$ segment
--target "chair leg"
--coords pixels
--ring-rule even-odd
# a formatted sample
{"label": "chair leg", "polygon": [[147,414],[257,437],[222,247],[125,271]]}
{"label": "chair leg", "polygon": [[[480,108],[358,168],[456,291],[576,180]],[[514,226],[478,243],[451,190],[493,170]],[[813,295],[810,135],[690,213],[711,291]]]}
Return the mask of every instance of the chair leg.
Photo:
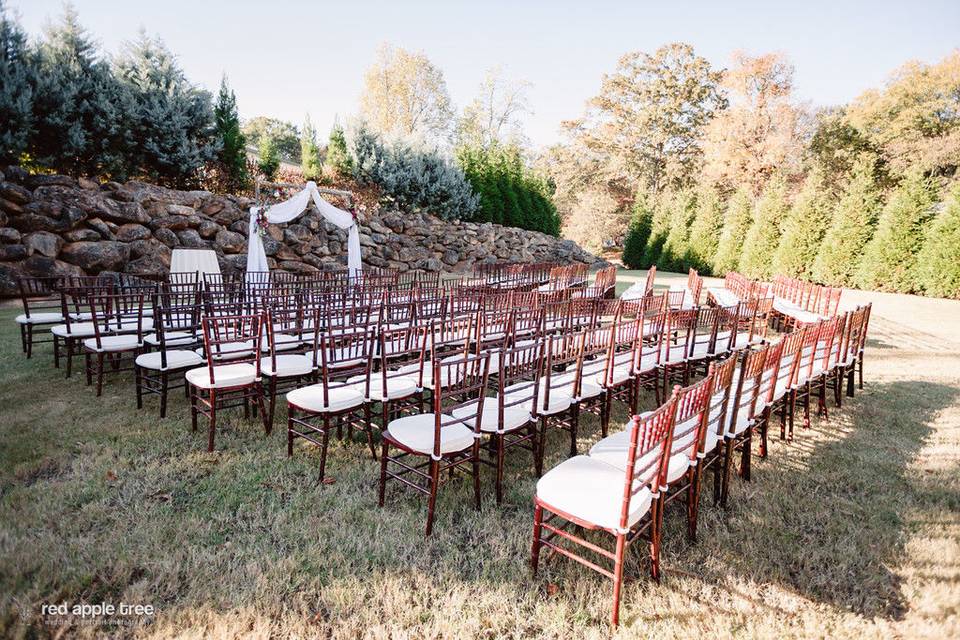
{"label": "chair leg", "polygon": [[215,444],[216,422],[216,390],[211,388],[209,391],[209,397],[210,411],[208,433],[208,452],[213,452]]}
{"label": "chair leg", "polygon": [[480,472],[480,452],[479,439],[474,439],[474,444],[472,450],[472,457],[471,464],[473,476],[475,507],[478,512],[481,508]]}
{"label": "chair leg", "polygon": [[430,469],[430,490],[428,504],[428,511],[425,536],[429,537],[432,533],[434,518],[436,501],[439,484],[439,461],[435,460],[431,456]]}
{"label": "chair leg", "polygon": [[269,376],[269,402],[268,406],[269,416],[269,422],[270,428],[268,432],[272,431],[272,427],[274,423],[274,419],[275,413],[277,376]]}
{"label": "chair leg", "polygon": [[609,423],[612,406],[612,393],[608,389],[603,395],[601,409],[601,433],[602,437],[606,437],[608,432]]}
{"label": "chair leg", "polygon": [[663,492],[661,492],[661,496],[656,499],[652,505],[651,540],[651,576],[658,584],[661,578],[660,555],[662,539],[663,505],[662,501]]}
{"label": "chair leg", "polygon": [[571,435],[570,456],[572,457],[577,455],[577,440],[579,417],[579,404],[574,404],[571,409]]}
{"label": "chair leg", "polygon": [[198,419],[197,396],[199,392],[199,388],[188,384],[190,391],[191,413],[191,430],[196,433],[198,426]]}
{"label": "chair leg", "polygon": [[293,452],[293,442],[294,438],[293,431],[293,419],[295,414],[295,410],[292,406],[288,404],[287,436],[287,456],[292,458]]}
{"label": "chair leg", "polygon": [[168,394],[169,376],[168,372],[165,371],[161,373],[161,383],[160,406],[160,417],[165,419],[166,414]]}
{"label": "chair leg", "polygon": [[[810,401],[812,390],[811,383],[808,381],[805,386],[804,407],[803,429],[809,429],[811,425],[810,416]],[[793,435],[791,431],[791,436]]]}
{"label": "chair leg", "polygon": [[96,363],[97,369],[97,375],[96,394],[99,398],[102,394],[104,370],[104,353],[97,353]]}
{"label": "chair leg", "polygon": [[504,469],[504,434],[494,434],[493,437],[496,447],[496,501],[499,506],[502,502],[503,494],[502,488]]}
{"label": "chair leg", "polygon": [[[26,324],[19,324],[20,332],[22,353],[28,354],[28,350],[26,332]],[[27,357],[30,358],[29,354]]]}
{"label": "chair leg", "polygon": [[378,506],[383,507],[385,495],[385,486],[387,478],[387,469],[389,445],[387,438],[383,437],[382,440],[382,446],[380,462],[381,466],[378,502]]}
{"label": "chair leg", "polygon": [[613,581],[613,606],[611,620],[611,626],[617,626],[619,622],[619,611],[623,578],[623,572],[624,558],[626,546],[626,534],[621,533],[616,535],[616,546],[614,570]]}
{"label": "chair leg", "polygon": [[762,459],[766,459],[768,456],[768,433],[770,408],[768,408],[764,410],[764,411],[760,429],[760,445],[759,454]]}
{"label": "chair leg", "polygon": [[135,386],[137,409],[142,409],[143,407],[142,378],[143,376],[141,367],[135,365]]}
{"label": "chair leg", "polygon": [[846,395],[849,397],[854,397],[854,392],[855,384],[854,386],[855,367],[851,366],[851,367],[847,373],[847,390]]}
{"label": "chair leg", "polygon": [[858,375],[858,386],[861,391],[864,387],[864,367],[863,356],[861,355],[858,359],[857,363]]}
{"label": "chair leg", "polygon": [[372,459],[377,460],[376,450],[373,439],[373,430],[371,420],[371,415],[370,408],[368,403],[364,403],[364,422],[368,445],[370,450]]}
{"label": "chair leg", "polygon": [[323,433],[321,441],[320,464],[318,482],[323,482],[325,475],[325,468],[327,455],[330,425],[329,419],[329,414],[325,413],[323,415]]}
{"label": "chair leg", "polygon": [[543,508],[535,502],[534,516],[533,535],[531,554],[531,565],[534,576],[538,572],[541,543],[541,537]]}
{"label": "chair leg", "polygon": [[54,365],[57,370],[60,368],[60,340],[58,336],[54,335],[53,338],[53,343]]}
{"label": "chair leg", "polygon": [[272,416],[265,411],[264,400],[264,393],[261,381],[254,384],[254,391],[256,403],[255,408],[259,410],[265,430],[265,435],[270,435],[272,431]]}
{"label": "chair leg", "polygon": [[21,328],[26,327],[26,356],[28,359],[32,358],[33,340],[33,327],[31,324],[21,325]]}

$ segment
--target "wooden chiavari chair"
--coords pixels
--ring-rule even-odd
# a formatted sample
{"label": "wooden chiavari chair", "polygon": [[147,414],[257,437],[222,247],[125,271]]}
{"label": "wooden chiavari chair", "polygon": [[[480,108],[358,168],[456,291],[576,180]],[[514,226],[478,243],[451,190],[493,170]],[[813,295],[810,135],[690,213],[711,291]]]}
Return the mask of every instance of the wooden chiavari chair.
{"label": "wooden chiavari chair", "polygon": [[16,316],[15,320],[20,330],[22,348],[28,359],[32,357],[33,345],[43,343],[52,343],[54,339],[52,335],[46,340],[37,339],[34,334],[35,328],[47,328],[64,322],[61,300],[60,290],[64,282],[63,278],[58,277],[46,278],[21,276],[16,279],[22,305],[23,313]]}
{"label": "wooden chiavari chair", "polygon": [[85,358],[86,383],[89,387],[96,375],[96,396],[101,396],[105,371],[104,366],[105,360],[110,362],[112,372],[128,371],[134,369],[133,363],[144,347],[144,329],[152,328],[152,321],[148,318],[144,318],[144,293],[122,293],[94,294],[88,297],[90,321],[94,335],[83,340],[83,351]]}
{"label": "wooden chiavari chair", "polygon": [[[534,504],[534,520],[531,564],[536,574],[542,547],[574,560],[613,580],[612,624],[617,625],[625,559],[629,545],[644,537],[650,544],[651,575],[659,582],[662,527],[661,487],[665,485],[678,393],[676,389],[671,399],[653,412],[633,418],[628,426],[625,451],[621,456],[625,463],[619,468],[592,456],[578,456],[564,461],[538,481]],[[567,530],[568,523],[589,530],[608,532],[615,540],[615,551],[610,551]],[[576,553],[568,544],[584,548],[614,564],[610,570]]]}
{"label": "wooden chiavari chair", "polygon": [[722,508],[727,508],[730,478],[734,454],[738,449],[741,453],[741,475],[749,481],[752,455],[752,436],[756,429],[764,429],[768,414],[765,405],[765,398],[775,379],[782,344],[772,347],[765,345],[746,348],[735,355],[737,365],[732,377],[732,382],[724,420],[723,458],[719,501]]}

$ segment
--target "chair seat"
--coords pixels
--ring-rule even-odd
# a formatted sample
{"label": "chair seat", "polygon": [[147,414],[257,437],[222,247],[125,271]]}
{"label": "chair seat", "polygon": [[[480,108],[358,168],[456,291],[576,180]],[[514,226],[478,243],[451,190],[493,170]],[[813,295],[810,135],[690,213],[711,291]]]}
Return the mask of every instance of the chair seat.
{"label": "chair seat", "polygon": [[[497,398],[492,397],[484,400],[480,425],[481,431],[488,433],[503,433],[515,430],[524,426],[530,422],[532,418],[530,411],[523,405],[504,406],[502,426],[499,420],[499,407]],[[466,424],[472,428],[474,424],[476,410],[475,405],[467,405],[451,411],[453,416],[464,420]]]}
{"label": "chair seat", "polygon": [[[203,338],[190,332],[176,331],[165,331],[164,336],[165,346],[182,346],[192,344]],[[161,343],[158,335],[154,333],[144,337],[144,342],[151,345],[157,346]]]}
{"label": "chair seat", "polygon": [[101,336],[99,346],[95,337],[85,339],[83,343],[85,348],[95,352],[118,352],[131,350],[140,348],[143,344],[135,334],[121,334],[117,335]]}
{"label": "chair seat", "polygon": [[[298,335],[282,333],[274,333],[274,343],[277,351],[282,351],[294,349],[300,346],[302,342],[301,337]],[[270,352],[270,346],[268,340],[264,339],[261,346],[261,352]]]}
{"label": "chair seat", "polygon": [[67,338],[77,338],[93,336],[96,332],[92,322],[72,322],[69,326],[65,324],[56,325],[51,328],[51,332],[57,336]]}
{"label": "chair seat", "polygon": [[[629,428],[605,437],[592,446],[589,452],[589,456],[619,469],[626,469],[631,433]],[[659,456],[660,449],[657,447],[636,458],[634,467],[638,470],[643,470]]]}
{"label": "chair seat", "polygon": [[282,377],[302,376],[310,374],[313,370],[313,362],[311,357],[305,355],[295,354],[287,354],[283,355],[276,355],[276,370],[274,370],[274,358],[266,357],[261,358],[261,371],[264,375]]}
{"label": "chair seat", "polygon": [[726,437],[734,437],[744,432],[747,428],[749,424],[749,407],[741,407],[737,414],[735,422],[734,423],[733,412],[729,409],[725,420],[726,426],[725,433]]}
{"label": "chair seat", "polygon": [[[551,509],[605,529],[619,529],[625,482],[625,471],[590,456],[576,456],[563,462],[549,471],[537,482],[536,497]],[[651,509],[652,495],[648,487],[644,487],[631,497],[627,521],[628,527],[636,524]]]}
{"label": "chair seat", "polygon": [[711,453],[724,438],[724,436],[711,429],[705,434],[704,443],[704,449],[703,451],[704,455]]}
{"label": "chair seat", "polygon": [[[386,435],[407,449],[424,454],[432,454],[434,450],[435,436],[435,423],[436,413],[425,413],[400,418],[389,422]],[[440,431],[440,455],[463,451],[473,445],[475,433],[472,429],[452,416],[441,414],[440,418],[442,423]]]}
{"label": "chair seat", "polygon": [[665,343],[661,349],[661,364],[673,364],[683,362],[687,360],[686,345],[674,345],[670,346]]}
{"label": "chair seat", "polygon": [[[602,385],[606,384],[613,385],[621,384],[630,380],[634,377],[628,365],[623,365],[621,366],[614,366],[611,371],[611,375],[609,380],[606,379],[606,372],[600,372],[595,379],[597,384]],[[614,364],[617,362],[614,359]]]}
{"label": "chair seat", "polygon": [[16,315],[15,322],[19,324],[52,324],[64,322],[62,314],[54,312],[35,312],[28,315],[24,314]]}
{"label": "chair seat", "polygon": [[[549,401],[546,396],[546,380],[541,379],[538,394],[538,415],[554,415],[565,411],[573,404],[572,391],[572,380],[568,381],[568,386],[552,387],[549,394]],[[528,383],[521,382],[504,388],[506,398],[511,402],[517,399],[517,394],[532,395]],[[522,405],[533,413],[533,400],[531,396]]]}
{"label": "chair seat", "polygon": [[[365,397],[369,401],[380,402],[384,400],[396,400],[409,397],[417,393],[418,389],[416,381],[413,377],[404,375],[388,375],[386,379],[386,395],[384,399],[383,378],[383,373],[371,373],[369,385],[369,396]],[[366,394],[367,390],[367,375],[361,374],[347,379],[347,383],[355,386],[361,393]]]}
{"label": "chair seat", "polygon": [[163,366],[160,351],[139,355],[135,362],[137,366],[148,369],[161,371],[179,369],[189,367],[195,367],[204,363],[203,358],[193,351],[187,350],[166,350],[166,367]]}
{"label": "chair seat", "polygon": [[213,380],[211,380],[208,368],[205,366],[189,370],[186,374],[186,381],[197,387],[207,389],[216,389],[246,386],[256,381],[256,368],[250,363],[237,363],[235,364],[217,365],[213,367]]}
{"label": "chair seat", "polygon": [[364,402],[363,392],[354,386],[337,386],[329,387],[326,399],[324,397],[323,384],[315,384],[290,391],[286,395],[287,403],[301,409],[317,413],[334,412],[342,411],[362,406]]}
{"label": "chair seat", "polygon": [[740,298],[733,292],[723,287],[711,287],[707,289],[708,296],[711,296],[718,305],[724,307],[729,307],[734,306],[740,303]]}
{"label": "chair seat", "polygon": [[[591,378],[584,374],[580,384],[580,393],[578,397],[573,399],[576,401],[598,397],[603,394],[604,390],[599,381],[603,375],[602,373]],[[556,374],[551,378],[552,394],[559,390],[572,396],[576,373],[570,372],[571,373]],[[542,397],[545,387],[541,386],[539,393]]]}
{"label": "chair seat", "polygon": [[[395,370],[397,373],[408,374],[416,382],[422,382],[422,388],[433,389],[433,367],[431,362],[425,360],[423,364],[422,379],[420,375],[420,363],[413,363],[402,366]],[[466,373],[466,367],[441,367],[442,387],[447,388],[462,381]],[[442,359],[440,363],[449,363],[463,360],[463,355],[453,355]]]}

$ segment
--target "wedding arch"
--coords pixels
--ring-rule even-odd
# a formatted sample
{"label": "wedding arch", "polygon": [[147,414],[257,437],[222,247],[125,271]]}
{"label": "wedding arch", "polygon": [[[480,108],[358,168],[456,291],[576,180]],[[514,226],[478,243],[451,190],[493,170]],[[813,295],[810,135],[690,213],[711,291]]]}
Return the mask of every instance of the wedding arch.
{"label": "wedding arch", "polygon": [[261,218],[270,224],[290,222],[300,216],[307,208],[311,201],[322,216],[338,228],[347,230],[348,271],[350,275],[359,274],[362,268],[358,225],[352,213],[338,208],[323,199],[321,193],[336,195],[344,198],[352,208],[353,198],[352,192],[318,187],[313,181],[307,182],[304,188],[291,198],[268,207],[264,208],[261,198],[261,188],[278,190],[284,188],[295,188],[299,185],[258,181],[256,185],[256,205],[250,208],[247,263],[246,272],[269,271],[262,235],[266,232],[261,226]]}

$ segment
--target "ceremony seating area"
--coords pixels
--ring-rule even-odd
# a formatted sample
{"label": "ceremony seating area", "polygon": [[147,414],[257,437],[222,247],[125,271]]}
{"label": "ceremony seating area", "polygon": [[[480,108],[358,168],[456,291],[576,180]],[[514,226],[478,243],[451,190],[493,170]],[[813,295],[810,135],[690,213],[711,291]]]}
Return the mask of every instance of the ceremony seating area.
{"label": "ceremony seating area", "polygon": [[[531,476],[541,476],[534,497],[533,567],[554,554],[570,557],[614,581],[613,623],[617,624],[626,550],[640,539],[649,545],[650,574],[659,581],[664,519],[672,502],[682,503],[688,539],[694,542],[705,481],[715,506],[727,506],[734,469],[748,481],[754,456],[767,457],[769,424],[779,424],[779,438],[791,441],[797,415],[809,427],[812,401],[825,416],[830,394],[836,407],[863,382],[863,353],[871,306],[838,314],[839,291],[781,278],[767,285],[730,273],[723,288],[707,288],[693,269],[682,288],[656,290],[652,268],[640,295],[613,299],[616,268],[601,269],[590,281],[585,268],[543,264],[495,264],[478,267],[472,275],[442,278],[437,273],[367,270],[357,277],[337,270],[300,277],[281,272],[253,272],[239,278],[175,272],[159,283],[125,275],[57,279],[21,278],[23,314],[17,317],[25,356],[35,357],[37,344],[53,342],[53,365],[71,377],[74,358],[82,355],[86,380],[99,397],[111,377],[133,374],[137,408],[164,416],[180,388],[189,400],[192,431],[206,423],[206,451],[215,451],[225,411],[233,408],[258,417],[268,435],[286,403],[287,455],[294,456],[300,439],[320,449],[316,480],[326,480],[329,439],[363,434],[357,456],[369,455],[379,463],[377,502],[385,508],[389,483],[427,495],[425,533],[432,535],[439,489],[460,475],[470,478],[473,505],[479,509],[484,482],[493,484],[498,505],[503,499],[505,458],[512,455],[528,461]],[[579,450],[582,413],[598,415],[601,439],[588,450]],[[569,443],[569,458],[551,469],[544,469],[546,441],[560,437]],[[627,408],[632,417],[624,429],[611,426],[614,404]],[[589,530],[612,535],[615,550],[606,549]],[[158,396],[157,408],[149,407],[148,396]]]}

